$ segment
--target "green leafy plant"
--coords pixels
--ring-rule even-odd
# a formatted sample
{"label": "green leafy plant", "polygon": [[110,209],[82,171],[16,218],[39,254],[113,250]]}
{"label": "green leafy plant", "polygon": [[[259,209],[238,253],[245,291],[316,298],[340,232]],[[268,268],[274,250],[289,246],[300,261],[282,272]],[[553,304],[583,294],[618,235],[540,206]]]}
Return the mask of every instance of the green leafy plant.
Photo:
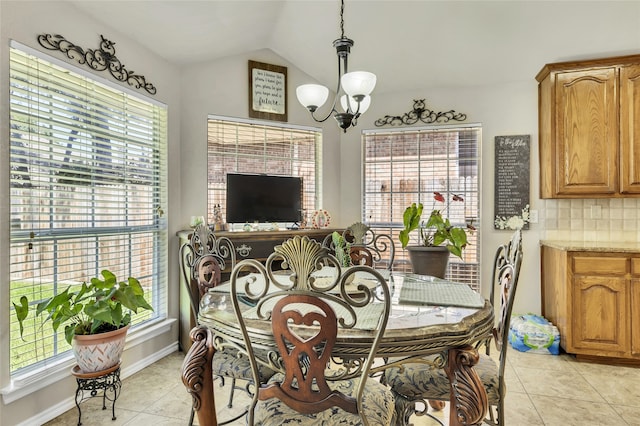
{"label": "green leafy plant", "polygon": [[[436,202],[442,203],[446,202],[444,196],[438,192],[434,192],[434,206],[426,223],[421,220],[423,209],[423,203],[413,203],[405,209],[403,216],[404,229],[400,231],[399,239],[403,248],[407,246],[409,242],[409,234],[418,228],[420,232],[420,244],[424,246],[439,246],[445,244],[450,253],[460,257],[462,256],[462,251],[468,243],[467,234],[467,230],[472,232],[475,228],[470,223],[463,227],[453,226],[448,218],[443,215],[444,209],[438,209],[434,207]],[[464,200],[461,196],[454,194],[451,200],[457,202],[463,202]]]}
{"label": "green leafy plant", "polygon": [[[55,332],[61,325],[65,326],[65,338],[70,345],[74,335],[83,335],[96,334],[115,330],[128,325],[131,321],[131,312],[137,313],[138,309],[154,310],[144,298],[144,291],[137,278],[129,277],[127,281],[118,282],[115,275],[107,270],[102,270],[103,280],[98,277],[92,278],[89,284],[83,282],[79,290],[73,291],[70,286],[62,292],[37,304],[35,308],[35,315],[39,316],[44,314],[48,315],[44,322],[50,321]],[[22,338],[24,330],[23,323],[30,311],[29,301],[26,296],[21,296],[19,304],[13,303],[19,324]]]}
{"label": "green leafy plant", "polygon": [[350,243],[346,241],[342,235],[335,230],[332,234],[332,240],[334,247],[335,255],[338,261],[342,267],[347,267],[351,266],[351,260],[350,253],[351,247]]}

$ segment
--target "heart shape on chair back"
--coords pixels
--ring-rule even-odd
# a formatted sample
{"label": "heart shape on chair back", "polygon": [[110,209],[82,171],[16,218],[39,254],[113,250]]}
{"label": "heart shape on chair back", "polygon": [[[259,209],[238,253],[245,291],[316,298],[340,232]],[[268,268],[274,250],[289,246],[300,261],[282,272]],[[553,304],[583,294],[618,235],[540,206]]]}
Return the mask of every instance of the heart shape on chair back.
{"label": "heart shape on chair back", "polygon": [[[349,412],[357,413],[357,402],[355,398],[347,397],[331,390],[325,378],[325,370],[329,364],[338,329],[336,314],[329,304],[320,298],[309,294],[293,294],[282,298],[276,304],[272,312],[272,327],[277,346],[286,370],[286,374],[283,381],[260,389],[258,399],[263,400],[276,397],[300,413],[316,413],[333,406],[338,406]],[[310,310],[303,314],[298,309]],[[297,307],[287,309],[293,304]]]}

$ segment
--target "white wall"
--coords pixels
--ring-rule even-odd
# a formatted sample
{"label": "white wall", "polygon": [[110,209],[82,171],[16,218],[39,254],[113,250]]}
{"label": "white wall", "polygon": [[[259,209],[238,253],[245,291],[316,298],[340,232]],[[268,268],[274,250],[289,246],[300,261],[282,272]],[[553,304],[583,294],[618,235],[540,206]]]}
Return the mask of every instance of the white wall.
{"label": "white wall", "polygon": [[[64,2],[21,2],[1,1],[0,7],[0,170],[2,177],[0,181],[0,301],[0,336],[0,387],[5,388],[10,385],[9,366],[9,335],[8,331],[9,305],[9,196],[8,167],[9,145],[8,74],[9,40],[13,39],[25,45],[46,52],[56,58],[64,60],[65,56],[61,52],[47,51],[38,45],[36,36],[43,33],[60,34],[83,48],[98,49],[101,34],[115,43],[116,55],[127,68],[145,76],[157,89],[157,94],[153,98],[169,105],[169,200],[168,217],[169,235],[173,236],[181,228],[176,219],[180,217],[180,108],[179,69],[142,49],[135,41],[89,19]],[[76,384],[67,369],[63,378],[36,392],[8,404],[0,403],[0,425],[39,424],[72,407]],[[123,375],[134,368],[143,368],[145,360],[150,363],[158,354],[169,352],[177,348],[178,329],[175,325],[166,331],[139,345],[128,345],[123,358]],[[170,282],[178,282],[177,262],[170,262],[169,267]],[[170,238],[169,259],[177,259],[177,238]],[[169,288],[169,301],[178,300],[178,285]],[[170,304],[169,317],[177,318],[177,304]],[[107,71],[94,73],[102,78],[115,81]]]}

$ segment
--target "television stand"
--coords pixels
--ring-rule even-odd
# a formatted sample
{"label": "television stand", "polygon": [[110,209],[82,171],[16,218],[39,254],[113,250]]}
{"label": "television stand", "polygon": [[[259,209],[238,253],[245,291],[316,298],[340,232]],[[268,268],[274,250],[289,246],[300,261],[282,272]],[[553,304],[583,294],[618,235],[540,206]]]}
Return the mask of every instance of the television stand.
{"label": "television stand", "polygon": [[[325,228],[306,228],[303,229],[270,231],[266,230],[252,231],[215,231],[214,234],[218,237],[228,237],[235,245],[237,262],[246,259],[255,259],[264,262],[273,251],[275,246],[297,235],[306,236],[322,244],[325,237],[335,231],[342,233],[345,229]],[[188,334],[195,325],[195,320],[192,316],[189,300],[185,284],[180,282],[180,345],[182,350],[187,351],[192,344]],[[180,247],[189,240],[192,230],[178,231]],[[226,269],[222,275],[223,281],[229,280],[231,269]],[[184,279],[180,272],[180,280]]]}

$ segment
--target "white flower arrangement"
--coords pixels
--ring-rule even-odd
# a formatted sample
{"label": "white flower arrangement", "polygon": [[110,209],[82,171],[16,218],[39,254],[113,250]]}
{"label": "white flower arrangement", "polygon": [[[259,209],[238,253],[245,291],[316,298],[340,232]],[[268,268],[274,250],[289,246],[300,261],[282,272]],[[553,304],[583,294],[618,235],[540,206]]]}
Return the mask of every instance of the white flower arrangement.
{"label": "white flower arrangement", "polygon": [[494,222],[496,229],[512,229],[510,230],[522,229],[526,224],[530,222],[530,213],[529,211],[530,207],[528,203],[522,210],[521,216],[512,216],[508,218],[501,216],[496,216]]}

